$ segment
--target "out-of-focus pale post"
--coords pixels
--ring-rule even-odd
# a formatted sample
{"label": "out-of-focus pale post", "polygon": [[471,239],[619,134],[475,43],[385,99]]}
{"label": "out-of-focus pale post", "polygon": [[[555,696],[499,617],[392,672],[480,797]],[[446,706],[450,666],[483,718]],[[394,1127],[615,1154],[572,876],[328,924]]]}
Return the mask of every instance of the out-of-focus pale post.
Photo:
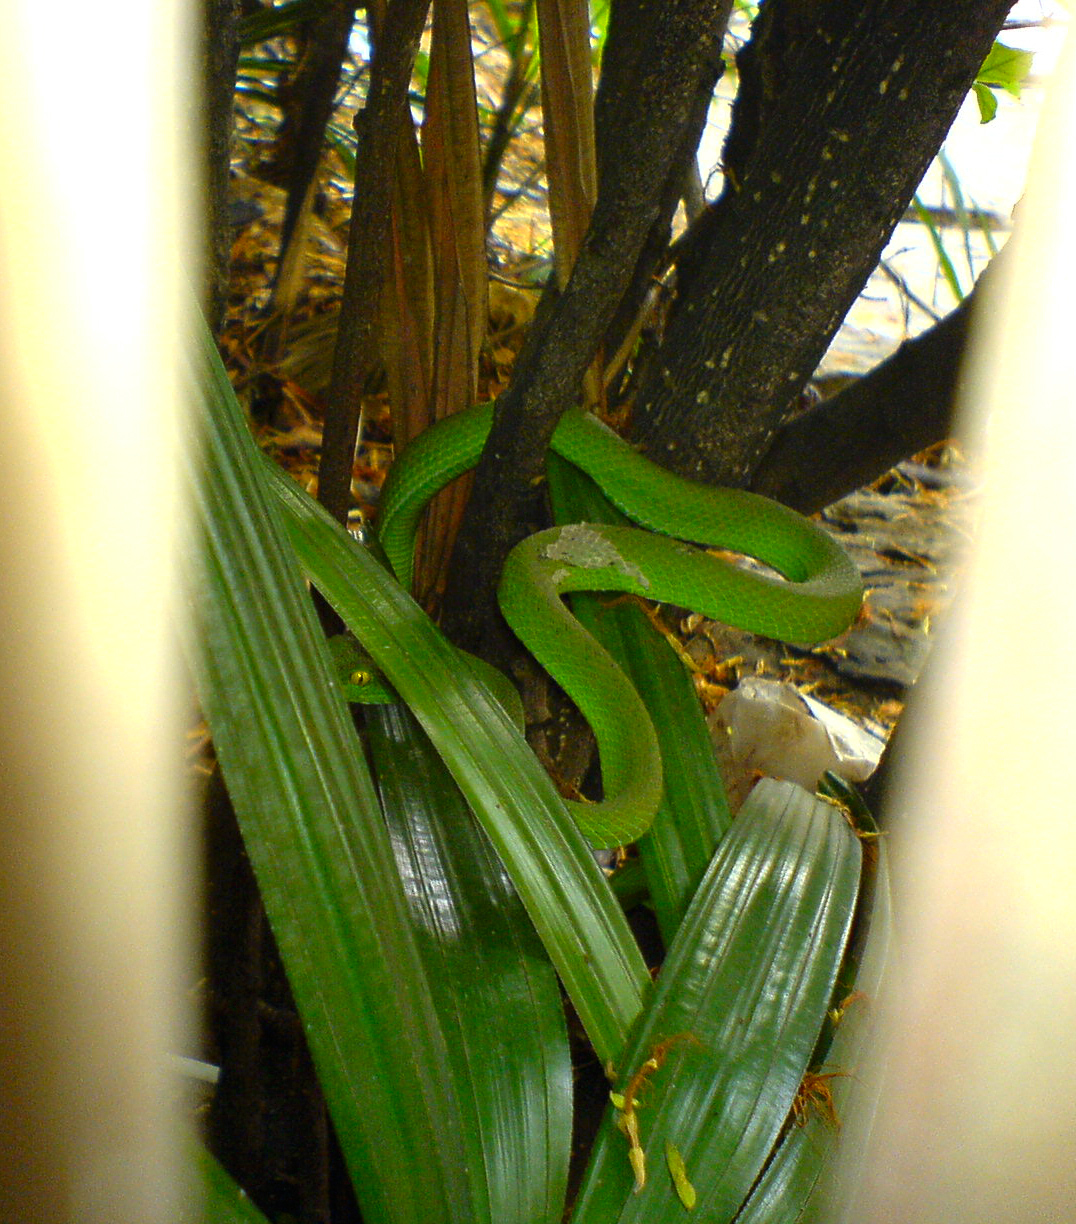
{"label": "out-of-focus pale post", "polygon": [[178,1095],[164,1056],[184,1037],[180,1003],[189,938],[178,902],[186,849],[180,834],[179,724],[174,682],[176,485],[174,455],[181,262],[190,251],[182,205],[190,174],[180,172],[180,135],[189,117],[177,104],[178,61],[185,10],[176,0],[126,0],[106,6],[6,0],[0,44],[0,393],[4,446],[0,501],[0,1220],[8,1224],[171,1224],[179,1218],[176,1139],[169,1103]]}
{"label": "out-of-focus pale post", "polygon": [[1076,41],[1071,34],[1042,119],[1027,197],[1018,211],[1018,257],[984,311],[965,411],[985,419],[987,494],[974,558],[958,592],[959,615],[918,709],[918,737],[894,786],[893,845],[900,917],[909,952],[890,1004],[895,1014],[880,1106],[867,1162],[848,1177],[861,1191],[844,1218],[850,1221],[1039,1224],[1076,1220],[1076,660],[1072,568],[1076,547],[1076,353],[1071,304],[1076,280]]}

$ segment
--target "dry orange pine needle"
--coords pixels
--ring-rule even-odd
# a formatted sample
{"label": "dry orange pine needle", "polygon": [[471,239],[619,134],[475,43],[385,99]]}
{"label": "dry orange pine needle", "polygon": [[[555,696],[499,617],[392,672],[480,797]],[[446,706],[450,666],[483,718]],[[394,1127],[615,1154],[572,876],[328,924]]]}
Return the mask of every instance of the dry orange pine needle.
{"label": "dry orange pine needle", "polygon": [[792,1121],[799,1127],[806,1125],[812,1110],[821,1117],[824,1123],[835,1130],[839,1129],[841,1125],[832,1096],[829,1082],[834,1078],[849,1076],[849,1072],[837,1070],[828,1072],[806,1072],[792,1103]]}

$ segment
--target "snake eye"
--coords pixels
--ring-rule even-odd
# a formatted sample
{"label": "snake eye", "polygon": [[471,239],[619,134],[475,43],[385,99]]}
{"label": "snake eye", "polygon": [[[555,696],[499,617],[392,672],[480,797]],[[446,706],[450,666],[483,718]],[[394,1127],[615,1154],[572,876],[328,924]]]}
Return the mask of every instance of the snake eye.
{"label": "snake eye", "polygon": [[373,675],[369,670],[363,669],[359,669],[349,674],[349,683],[358,687],[366,687],[373,681]]}

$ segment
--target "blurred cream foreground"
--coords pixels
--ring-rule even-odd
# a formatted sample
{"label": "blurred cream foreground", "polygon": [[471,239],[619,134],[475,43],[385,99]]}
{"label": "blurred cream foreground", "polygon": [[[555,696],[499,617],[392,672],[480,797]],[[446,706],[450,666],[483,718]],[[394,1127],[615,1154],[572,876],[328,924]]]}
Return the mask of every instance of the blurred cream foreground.
{"label": "blurred cream foreground", "polygon": [[1071,34],[1041,123],[1027,197],[1018,210],[1016,259],[980,314],[975,356],[963,403],[969,426],[984,437],[987,494],[974,555],[927,685],[914,706],[910,751],[890,790],[897,928],[907,953],[886,1004],[893,1014],[882,1092],[865,1165],[846,1171],[846,1183],[859,1188],[842,1219],[850,1221],[1039,1224],[1076,1219],[1076,815],[1072,777],[1073,695],[1076,689],[1070,565],[1076,543],[1076,346],[1072,341],[1071,290],[1076,271],[1072,202],[1076,195],[1076,42]]}
{"label": "blurred cream foreground", "polygon": [[172,560],[177,517],[174,448],[180,342],[180,270],[187,245],[179,205],[189,174],[180,174],[177,31],[181,10],[176,1],[114,4],[105,19],[93,6],[12,1],[3,5],[5,36],[0,53],[0,147],[5,174],[0,201],[0,386],[6,457],[0,491],[3,642],[0,714],[0,1221],[10,1224],[172,1224],[179,1219],[174,1079],[164,1053],[185,1048],[181,983],[186,981],[187,922],[177,906],[195,891],[179,871],[187,856],[180,837]]}
{"label": "blurred cream foreground", "polygon": [[[0,858],[0,1222],[10,1224],[169,1224],[180,1219],[179,1150],[164,1052],[185,1049],[179,990],[189,940],[179,794],[172,762],[179,736],[170,673],[175,485],[171,455],[181,324],[177,253],[188,249],[180,215],[176,30],[180,5],[122,3],[107,23],[89,6],[55,6],[11,0],[0,68],[0,140],[8,173],[0,200],[0,381],[9,459],[0,484],[0,573],[3,577]],[[995,288],[966,405],[987,420],[988,490],[979,542],[931,688],[918,703],[919,740],[894,788],[893,841],[898,927],[910,946],[886,1005],[893,1013],[881,1104],[872,1119],[848,1119],[845,1134],[873,1126],[866,1162],[846,1171],[848,1221],[1036,1224],[1076,1219],[1076,805],[1072,801],[1070,712],[1076,677],[1068,571],[1076,540],[1076,351],[1067,306],[1076,272],[1076,45],[1071,38],[1045,115],[1010,279]]]}

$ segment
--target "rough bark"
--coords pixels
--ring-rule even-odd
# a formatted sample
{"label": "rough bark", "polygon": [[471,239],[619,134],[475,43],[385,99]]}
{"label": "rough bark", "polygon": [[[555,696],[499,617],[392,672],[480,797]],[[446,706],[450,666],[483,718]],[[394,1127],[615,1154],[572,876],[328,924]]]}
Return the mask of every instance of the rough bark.
{"label": "rough bark", "polygon": [[221,325],[226,308],[232,231],[227,206],[232,124],[232,113],[239,49],[237,33],[237,0],[207,0],[203,9],[202,62],[203,113],[201,127],[203,191],[204,195],[204,232],[203,307],[209,327],[216,333]]}
{"label": "rough bark", "polygon": [[457,543],[445,603],[445,625],[461,645],[491,657],[503,656],[509,644],[496,607],[495,591],[505,555],[528,530],[524,520],[536,487],[544,479],[544,455],[559,418],[578,398],[584,374],[627,287],[644,241],[657,216],[673,156],[690,117],[704,57],[720,18],[714,0],[666,0],[635,82],[635,107],[623,116],[623,145],[633,153],[611,166],[596,203],[593,218],[571,278],[549,315],[547,324],[529,350],[533,359],[517,362],[512,384],[496,404],[493,428],[476,473],[474,490]]}
{"label": "rough bark", "polygon": [[415,58],[430,0],[391,0],[377,39],[370,67],[370,84],[365,106],[354,118],[358,139],[356,179],[341,309],[325,418],[319,478],[319,498],[337,520],[345,524],[350,503],[350,486],[363,389],[378,360],[377,336],[381,294],[384,282],[397,143],[408,108],[408,91]]}
{"label": "rough bark", "polygon": [[970,324],[982,292],[978,286],[962,305],[921,335],[904,343],[892,356],[833,396],[780,428],[755,471],[749,487],[808,515],[874,480],[902,460],[952,435]]}
{"label": "rough bark", "polygon": [[841,0],[770,0],[761,10],[750,41],[738,58],[741,86],[725,151],[726,191],[698,226],[679,265],[680,291],[658,360],[640,389],[635,411],[635,434],[655,460],[691,477],[717,483],[746,484],[776,429],[783,423],[855,298],[942,141],[1008,11],[1008,0],[875,0],[853,5]]}

